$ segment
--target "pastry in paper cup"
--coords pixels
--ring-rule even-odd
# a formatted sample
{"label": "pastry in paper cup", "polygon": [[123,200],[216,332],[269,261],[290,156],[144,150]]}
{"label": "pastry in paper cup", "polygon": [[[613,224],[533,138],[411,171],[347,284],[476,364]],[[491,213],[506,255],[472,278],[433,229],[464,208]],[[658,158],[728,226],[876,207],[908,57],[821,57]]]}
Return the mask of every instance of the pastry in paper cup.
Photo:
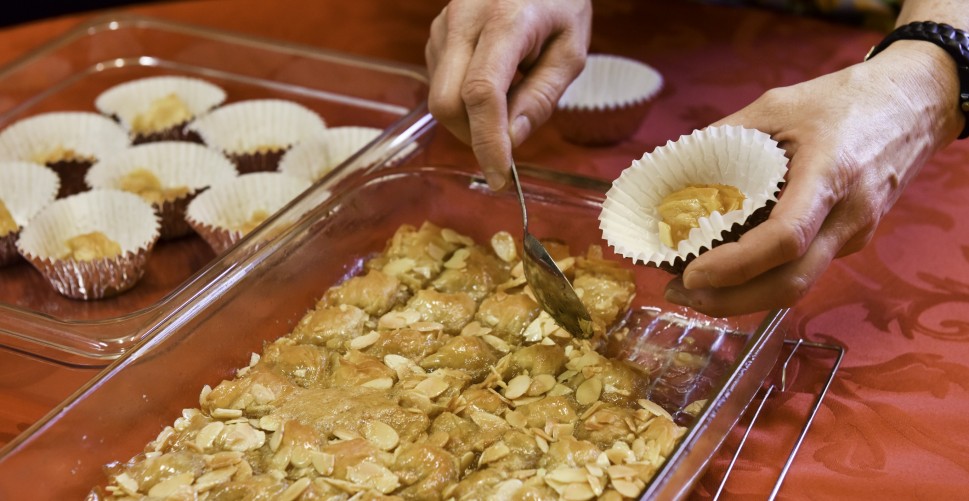
{"label": "pastry in paper cup", "polygon": [[34,163],[13,161],[15,162],[0,162],[0,267],[12,264],[20,257],[16,247],[16,241],[21,231],[37,213],[55,200],[60,184],[57,174],[48,167]]}
{"label": "pastry in paper cup", "polygon": [[51,112],[36,115],[17,121],[0,132],[0,161],[26,161],[45,165],[53,169],[61,179],[58,197],[64,197],[87,189],[84,178],[89,167],[99,159],[129,147],[128,135],[115,121],[93,112]]}
{"label": "pastry in paper cup", "polygon": [[222,253],[312,185],[310,181],[277,172],[256,172],[242,175],[228,182],[215,186],[196,197],[189,205],[186,212],[186,220],[206,241],[217,254]]}
{"label": "pastry in paper cup", "polygon": [[651,107],[655,97],[663,87],[663,77],[653,67],[638,61],[618,56],[602,54],[591,54],[587,59],[584,69],[565,91],[559,100],[551,121],[566,141],[582,145],[603,146],[618,143],[630,137],[636,133]]}
{"label": "pastry in paper cup", "polygon": [[277,170],[280,159],[286,151],[304,139],[320,135],[326,128],[325,122],[317,113],[295,102],[277,99],[256,99],[237,102],[220,107],[190,123],[186,129],[198,133],[206,145],[222,152],[235,163],[240,174]]}
{"label": "pastry in paper cup", "polygon": [[208,112],[222,103],[227,95],[221,87],[201,79],[181,76],[155,76],[128,81],[109,88],[96,97],[95,106],[102,114],[117,119],[130,136],[133,144],[157,141],[188,141],[201,142],[198,134],[185,130],[185,126],[195,118]]}
{"label": "pastry in paper cup", "polygon": [[[703,252],[724,243],[735,241],[747,230],[766,220],[779,195],[787,170],[787,159],[784,152],[770,136],[760,131],[736,126],[721,126],[702,129],[669,142],[633,162],[614,182],[603,203],[599,219],[603,237],[619,254],[638,263],[660,268],[679,275],[689,262]],[[706,194],[714,186],[722,198],[726,186],[735,188],[743,194],[743,201],[737,201],[738,209],[723,213],[716,211],[694,220],[695,227],[687,227],[686,238],[670,245],[663,228],[670,222],[664,221],[661,211],[669,208],[670,195],[698,187]],[[690,200],[694,207],[703,202]]]}
{"label": "pastry in paper cup", "polygon": [[37,214],[23,230],[17,242],[18,252],[43,275],[60,294],[71,298],[89,300],[111,297],[129,289],[142,278],[151,252],[159,236],[159,223],[153,207],[136,195],[116,190],[92,190],[55,201]]}
{"label": "pastry in paper cup", "polygon": [[185,219],[185,209],[197,193],[211,186],[227,182],[237,177],[235,166],[219,152],[196,143],[180,141],[162,141],[138,145],[105,158],[92,166],[86,176],[87,185],[95,189],[114,189],[136,193],[153,206],[161,221],[161,239],[173,239],[189,234],[192,230]]}

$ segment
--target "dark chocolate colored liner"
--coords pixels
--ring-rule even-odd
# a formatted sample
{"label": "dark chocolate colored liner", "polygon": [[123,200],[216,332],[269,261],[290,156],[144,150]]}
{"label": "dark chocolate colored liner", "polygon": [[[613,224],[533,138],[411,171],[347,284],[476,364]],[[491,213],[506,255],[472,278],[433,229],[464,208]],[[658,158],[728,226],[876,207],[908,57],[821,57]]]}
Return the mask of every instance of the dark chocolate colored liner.
{"label": "dark chocolate colored liner", "polygon": [[45,164],[57,173],[60,180],[60,187],[58,193],[57,198],[62,198],[89,190],[85,180],[85,175],[94,162],[85,160],[63,160]]}
{"label": "dark chocolate colored liner", "polygon": [[19,253],[16,247],[16,241],[20,233],[20,229],[16,231],[13,231],[2,237],[0,237],[0,267],[8,266],[16,262],[19,258]]}
{"label": "dark chocolate colored liner", "polygon": [[163,130],[145,134],[132,134],[132,144],[136,145],[155,142],[168,141],[182,141],[205,144],[201,137],[197,132],[187,129],[186,126],[191,121],[187,121]]}
{"label": "dark chocolate colored liner", "polygon": [[235,164],[240,175],[255,172],[272,172],[278,170],[279,161],[289,148],[282,148],[280,149],[271,151],[264,153],[252,153],[238,154],[226,152],[226,156]]}
{"label": "dark chocolate colored liner", "polygon": [[191,233],[193,229],[186,220],[185,215],[187,206],[202,189],[191,194],[171,200],[165,201],[159,206],[153,206],[161,222],[160,227],[160,238],[166,240],[176,239],[187,235]]}

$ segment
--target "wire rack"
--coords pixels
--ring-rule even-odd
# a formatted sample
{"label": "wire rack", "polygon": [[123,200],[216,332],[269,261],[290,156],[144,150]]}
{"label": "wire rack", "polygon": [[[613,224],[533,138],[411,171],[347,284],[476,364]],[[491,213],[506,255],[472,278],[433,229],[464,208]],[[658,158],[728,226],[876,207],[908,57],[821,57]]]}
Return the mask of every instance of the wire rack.
{"label": "wire rack", "polygon": [[791,364],[800,357],[809,357],[812,361],[827,360],[827,368],[823,373],[814,375],[820,379],[814,393],[814,398],[805,415],[803,424],[789,451],[766,499],[774,500],[777,496],[820,407],[828,392],[844,357],[845,348],[839,345],[810,342],[802,339],[791,340],[787,339],[785,343],[786,354],[780,359],[773,375],[765,384],[758,397],[748,410],[745,428],[743,422],[736,425],[742,429],[742,435],[731,456],[728,464],[712,496],[712,500],[718,500],[725,495],[725,489],[731,479],[731,475],[738,460],[741,456],[752,430],[757,426],[767,403],[773,398],[789,390],[794,378],[791,372]]}

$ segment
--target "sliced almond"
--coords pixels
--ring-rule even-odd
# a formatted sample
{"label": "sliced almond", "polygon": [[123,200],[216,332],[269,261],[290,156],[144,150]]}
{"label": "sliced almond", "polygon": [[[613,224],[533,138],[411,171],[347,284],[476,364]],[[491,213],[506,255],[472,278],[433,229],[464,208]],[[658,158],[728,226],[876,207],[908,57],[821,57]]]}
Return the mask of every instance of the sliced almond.
{"label": "sliced almond", "polygon": [[517,247],[513,236],[506,231],[498,231],[491,237],[490,242],[492,248],[496,255],[503,261],[509,264],[517,260]]}
{"label": "sliced almond", "polygon": [[157,483],[149,490],[148,495],[152,497],[165,498],[176,494],[185,487],[192,485],[195,479],[194,473],[189,472],[177,474],[167,478]]}
{"label": "sliced almond", "polygon": [[595,493],[588,483],[571,483],[563,490],[562,495],[563,499],[570,501],[586,501],[595,498]]}
{"label": "sliced almond", "polygon": [[442,431],[437,431],[428,436],[427,441],[430,445],[436,446],[442,448],[446,446],[450,439],[449,433]]}
{"label": "sliced almond", "polygon": [[375,389],[389,389],[393,386],[394,380],[390,377],[382,377],[373,379],[361,384],[360,386]]}
{"label": "sliced almond", "polygon": [[115,481],[121,489],[125,493],[132,496],[136,495],[139,489],[138,482],[134,479],[130,477],[127,473],[121,473],[115,477]]}
{"label": "sliced almond", "polygon": [[389,451],[393,450],[399,443],[400,437],[394,428],[380,421],[373,421],[366,424],[364,430],[364,437],[369,441],[382,450]]}
{"label": "sliced almond", "polygon": [[555,376],[548,374],[541,374],[534,377],[527,392],[527,396],[538,396],[550,391],[557,384]]}
{"label": "sliced almond", "polygon": [[215,441],[224,429],[226,425],[220,421],[214,421],[204,426],[198,433],[195,438],[195,445],[201,450],[205,450],[212,447]]}
{"label": "sliced almond", "polygon": [[432,376],[425,379],[416,385],[414,389],[430,398],[435,398],[445,392],[449,387],[448,383],[443,378]]}
{"label": "sliced almond", "polygon": [[216,486],[230,481],[233,475],[237,472],[239,468],[235,466],[231,466],[207,472],[198,477],[195,481],[194,486],[195,490],[200,493],[208,490]]}
{"label": "sliced almond", "polygon": [[505,389],[504,394],[505,397],[512,400],[516,399],[525,395],[529,388],[532,380],[531,377],[526,374],[520,374],[509,381]]}
{"label": "sliced almond", "polygon": [[641,490],[634,482],[626,480],[613,480],[612,483],[613,488],[625,497],[632,498],[638,498],[641,492]]}
{"label": "sliced almond", "polygon": [[479,459],[479,467],[496,461],[506,456],[511,452],[509,447],[502,441],[499,441],[483,451]]}
{"label": "sliced almond", "polygon": [[232,419],[240,417],[244,414],[241,409],[235,409],[217,408],[211,412],[211,417],[218,419]]}
{"label": "sliced almond", "polygon": [[321,475],[325,476],[332,474],[335,463],[335,457],[333,454],[316,451],[311,451],[310,456],[311,463],[316,471]]}
{"label": "sliced almond", "polygon": [[474,245],[474,240],[469,237],[449,228],[443,228],[441,231],[441,236],[445,242],[453,244],[459,244],[469,248]]}
{"label": "sliced almond", "polygon": [[311,480],[307,476],[296,481],[290,485],[281,493],[275,498],[279,501],[292,501],[298,498],[310,486]]}
{"label": "sliced almond", "polygon": [[521,412],[512,410],[506,412],[504,416],[505,420],[513,427],[521,429],[524,429],[527,424],[527,419]]}
{"label": "sliced almond", "polygon": [[411,258],[398,258],[390,260],[387,264],[385,264],[381,271],[387,275],[395,277],[406,273],[412,270],[417,264],[415,260]]}
{"label": "sliced almond", "polygon": [[370,331],[370,332],[352,339],[349,343],[349,348],[356,350],[362,350],[376,343],[380,338],[379,332],[375,331]]}
{"label": "sliced almond", "polygon": [[500,338],[491,334],[487,334],[481,337],[489,345],[497,350],[502,353],[507,353],[511,351],[511,347],[507,342]]}
{"label": "sliced almond", "polygon": [[575,397],[577,402],[581,405],[590,405],[598,400],[601,395],[603,386],[601,379],[597,378],[585,380],[576,390]]}

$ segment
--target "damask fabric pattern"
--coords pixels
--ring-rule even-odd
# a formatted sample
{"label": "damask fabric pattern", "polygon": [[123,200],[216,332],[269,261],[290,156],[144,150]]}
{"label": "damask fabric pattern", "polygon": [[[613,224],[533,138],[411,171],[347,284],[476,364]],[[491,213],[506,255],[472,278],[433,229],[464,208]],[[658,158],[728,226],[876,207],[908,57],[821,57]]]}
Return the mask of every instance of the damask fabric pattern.
{"label": "damask fabric pattern", "polygon": [[817,15],[841,21],[869,26],[881,29],[891,28],[900,8],[901,0],[710,0],[714,3],[734,5],[750,5],[775,9],[798,14]]}

